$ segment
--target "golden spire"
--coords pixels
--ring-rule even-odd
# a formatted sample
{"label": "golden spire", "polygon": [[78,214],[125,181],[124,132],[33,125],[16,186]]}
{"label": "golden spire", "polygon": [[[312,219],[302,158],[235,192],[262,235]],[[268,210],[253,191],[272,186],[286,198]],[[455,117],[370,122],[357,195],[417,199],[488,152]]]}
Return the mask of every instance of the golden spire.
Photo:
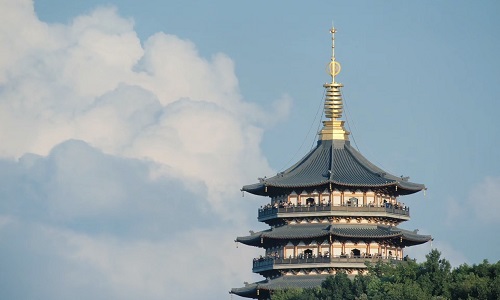
{"label": "golden spire", "polygon": [[343,103],[340,88],[344,86],[340,83],[335,82],[335,76],[340,73],[341,67],[339,63],[335,59],[335,37],[336,29],[332,26],[330,32],[332,35],[332,54],[330,63],[328,65],[328,72],[331,76],[332,80],[331,83],[326,83],[323,85],[326,89],[325,103],[324,106],[325,117],[330,119],[323,122],[324,126],[320,133],[320,140],[348,140],[349,132],[344,129],[344,121],[338,120],[342,117]]}

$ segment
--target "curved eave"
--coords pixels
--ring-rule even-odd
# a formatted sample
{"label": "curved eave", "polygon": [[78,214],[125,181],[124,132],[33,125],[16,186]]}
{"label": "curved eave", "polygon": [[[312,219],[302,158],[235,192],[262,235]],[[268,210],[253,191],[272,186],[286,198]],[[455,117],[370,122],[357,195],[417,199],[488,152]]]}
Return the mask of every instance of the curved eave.
{"label": "curved eave", "polygon": [[330,236],[345,239],[370,239],[375,240],[386,239],[399,240],[399,243],[410,246],[425,243],[433,238],[427,235],[420,235],[415,232],[405,230],[394,227],[379,225],[372,226],[356,225],[335,225],[315,224],[313,225],[287,225],[255,233],[248,236],[238,237],[235,241],[251,246],[264,247],[270,243],[287,240],[296,240],[326,238]]}
{"label": "curved eave", "polygon": [[266,189],[264,184],[262,183],[256,183],[254,184],[246,185],[241,188],[241,191],[243,191],[256,195],[263,196],[267,195]]}
{"label": "curved eave", "polygon": [[428,235],[419,235],[410,231],[402,230],[401,235],[402,238],[406,243],[407,244],[412,246],[422,244],[432,240],[432,236]]}
{"label": "curved eave", "polygon": [[260,246],[261,244],[261,234],[257,234],[257,235],[246,236],[242,237],[237,237],[235,241],[235,242],[239,242],[246,245],[253,246]]}
{"label": "curved eave", "polygon": [[230,292],[230,294],[234,294],[242,297],[249,298],[254,298],[254,299],[258,297],[257,292],[259,288],[259,284],[261,284],[265,282],[266,281],[260,281],[262,282],[258,282],[246,285],[245,287],[237,288],[232,288]]}
{"label": "curved eave", "polygon": [[392,189],[395,195],[406,195],[415,193],[420,191],[426,189],[425,185],[400,181],[393,181],[382,184],[356,184],[341,182],[333,180],[326,180],[324,181],[312,182],[300,184],[286,184],[269,182],[259,183],[243,186],[241,190],[255,195],[264,196],[268,196],[274,194],[282,194],[281,190],[297,190],[307,188],[314,188],[319,189],[324,186],[329,186],[331,183],[333,188],[345,188],[368,189]]}

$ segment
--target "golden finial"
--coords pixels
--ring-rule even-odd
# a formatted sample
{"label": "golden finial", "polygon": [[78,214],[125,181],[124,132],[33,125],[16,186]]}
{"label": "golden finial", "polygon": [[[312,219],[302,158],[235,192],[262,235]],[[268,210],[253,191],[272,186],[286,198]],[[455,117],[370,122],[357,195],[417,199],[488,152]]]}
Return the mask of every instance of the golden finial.
{"label": "golden finial", "polygon": [[331,83],[324,84],[326,91],[325,102],[324,107],[325,117],[330,120],[323,121],[324,126],[320,133],[320,140],[334,140],[336,139],[347,140],[350,133],[343,128],[344,121],[337,120],[342,117],[343,107],[343,103],[340,89],[344,85],[335,81],[335,76],[339,74],[341,70],[340,64],[336,61],[335,54],[335,33],[337,32],[332,23],[332,27],[330,30],[332,37],[332,51],[331,60],[328,65],[327,70],[332,79]]}

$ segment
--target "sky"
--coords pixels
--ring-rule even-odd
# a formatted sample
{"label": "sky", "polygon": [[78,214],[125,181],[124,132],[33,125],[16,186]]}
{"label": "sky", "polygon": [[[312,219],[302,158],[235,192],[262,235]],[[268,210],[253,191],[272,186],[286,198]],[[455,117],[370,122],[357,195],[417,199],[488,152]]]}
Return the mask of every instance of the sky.
{"label": "sky", "polygon": [[234,242],[235,238],[267,227],[257,222],[257,208],[270,200],[241,193],[240,187],[285,169],[303,156],[316,142],[323,98],[323,84],[330,79],[325,71],[331,53],[329,27],[336,26],[336,57],[343,67],[336,80],[342,83],[350,141],[368,159],[386,171],[426,185],[427,191],[399,198],[410,208],[412,219],[399,227],[434,236],[434,242],[406,249],[406,253],[420,260],[434,247],[454,266],[500,260],[498,235],[500,203],[499,117],[500,69],[499,1],[349,1],[281,2],[118,0],[0,0],[0,205],[0,299],[231,299],[228,290],[262,278],[251,273],[252,258],[263,252]]}

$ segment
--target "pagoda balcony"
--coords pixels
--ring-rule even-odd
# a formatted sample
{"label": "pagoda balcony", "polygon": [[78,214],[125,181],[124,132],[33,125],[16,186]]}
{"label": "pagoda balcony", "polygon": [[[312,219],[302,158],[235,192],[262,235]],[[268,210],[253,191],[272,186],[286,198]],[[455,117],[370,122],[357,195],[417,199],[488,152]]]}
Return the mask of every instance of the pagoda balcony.
{"label": "pagoda balcony", "polygon": [[331,216],[352,217],[384,217],[395,218],[401,220],[410,220],[410,211],[408,207],[403,208],[391,205],[375,206],[343,206],[321,205],[315,205],[313,206],[306,206],[266,207],[258,210],[258,221],[265,222],[276,218],[299,217],[327,217]]}
{"label": "pagoda balcony", "polygon": [[316,257],[311,257],[279,258],[273,257],[255,258],[253,262],[253,273],[264,273],[268,271],[307,268],[366,268],[366,262],[375,263],[379,262],[379,261],[387,263],[394,263],[401,262],[402,260],[393,256],[372,255],[358,256],[338,255],[340,256]]}

